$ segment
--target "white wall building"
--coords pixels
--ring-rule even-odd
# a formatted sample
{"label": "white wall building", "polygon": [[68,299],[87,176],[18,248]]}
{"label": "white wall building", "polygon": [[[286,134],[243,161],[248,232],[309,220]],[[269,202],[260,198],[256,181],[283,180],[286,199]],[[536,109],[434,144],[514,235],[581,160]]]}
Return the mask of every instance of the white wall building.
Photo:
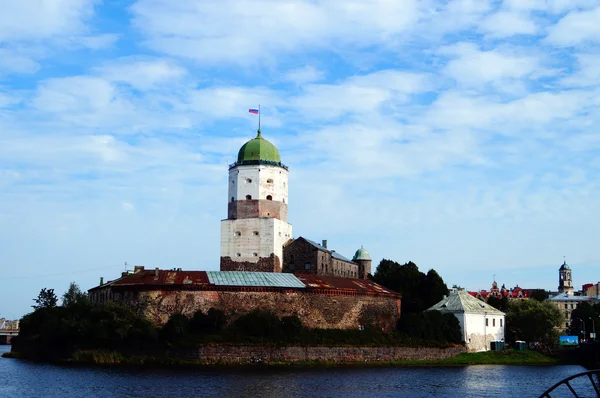
{"label": "white wall building", "polygon": [[281,163],[279,152],[275,146],[263,138],[259,129],[257,137],[244,144],[239,151],[237,161],[229,167],[228,192],[228,218],[221,222],[221,271],[248,271],[281,272],[283,257],[283,246],[292,236],[292,226],[287,222],[288,204],[288,168]]}
{"label": "white wall building", "polygon": [[435,305],[428,309],[428,311],[435,310],[445,313],[451,313],[456,316],[460,323],[463,339],[469,352],[485,351],[490,350],[491,341],[504,341],[505,333],[505,314],[484,302],[472,296],[468,292],[461,290],[453,290],[449,295]]}

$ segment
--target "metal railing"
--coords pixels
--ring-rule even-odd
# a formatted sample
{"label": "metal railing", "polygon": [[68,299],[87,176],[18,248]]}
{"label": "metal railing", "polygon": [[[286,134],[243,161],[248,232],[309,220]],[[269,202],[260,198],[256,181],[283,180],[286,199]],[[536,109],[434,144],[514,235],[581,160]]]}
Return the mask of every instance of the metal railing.
{"label": "metal railing", "polygon": [[[600,390],[598,380],[600,376],[600,369],[579,373],[564,379],[555,384],[539,396],[541,398],[552,398],[551,392],[560,393],[563,397],[565,388],[571,393],[573,397],[589,397],[591,393],[595,393],[595,396],[600,397]],[[576,381],[578,385],[574,385]]]}

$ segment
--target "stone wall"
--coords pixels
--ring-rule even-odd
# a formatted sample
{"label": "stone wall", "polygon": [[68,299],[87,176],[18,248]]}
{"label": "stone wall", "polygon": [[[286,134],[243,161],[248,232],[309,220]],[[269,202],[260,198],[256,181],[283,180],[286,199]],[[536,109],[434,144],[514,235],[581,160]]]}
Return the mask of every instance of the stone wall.
{"label": "stone wall", "polygon": [[373,325],[386,330],[393,330],[400,315],[400,298],[392,295],[369,295],[311,292],[304,289],[266,288],[262,287],[216,288],[182,290],[181,288],[143,290],[122,287],[111,288],[110,299],[129,306],[156,324],[165,324],[172,314],[181,313],[190,316],[199,310],[206,312],[212,307],[224,311],[232,321],[241,315],[255,309],[269,310],[279,316],[297,315],[306,327],[315,328],[356,329],[360,326]]}
{"label": "stone wall", "polygon": [[358,362],[384,362],[404,360],[440,360],[458,355],[466,350],[461,346],[442,348],[418,347],[419,348],[403,347],[303,347],[298,346],[286,347],[264,346],[240,346],[208,345],[184,354],[189,360],[197,360],[207,364],[247,364],[259,360],[263,362],[312,362],[316,361],[341,363]]}
{"label": "stone wall", "polygon": [[220,258],[220,271],[239,271],[262,272],[281,272],[281,263],[279,258],[275,254],[271,254],[271,256],[266,258],[264,257],[260,257],[257,262],[241,261],[237,261],[228,256]]}

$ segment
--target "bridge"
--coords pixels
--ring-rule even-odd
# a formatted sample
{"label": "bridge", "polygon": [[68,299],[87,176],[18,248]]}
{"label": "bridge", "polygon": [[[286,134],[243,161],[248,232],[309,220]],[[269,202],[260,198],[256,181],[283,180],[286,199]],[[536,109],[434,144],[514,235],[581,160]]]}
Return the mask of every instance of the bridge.
{"label": "bridge", "polygon": [[19,335],[19,326],[20,320],[15,320],[11,321],[4,318],[0,318],[0,345],[6,345],[10,344],[13,337]]}
{"label": "bridge", "polygon": [[0,345],[10,345],[13,337],[18,335],[19,333],[19,329],[0,329]]}

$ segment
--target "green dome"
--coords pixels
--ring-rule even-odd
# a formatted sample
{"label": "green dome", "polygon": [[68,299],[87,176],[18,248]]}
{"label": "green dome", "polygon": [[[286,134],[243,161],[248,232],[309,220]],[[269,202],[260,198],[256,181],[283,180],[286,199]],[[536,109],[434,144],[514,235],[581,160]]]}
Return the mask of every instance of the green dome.
{"label": "green dome", "polygon": [[263,138],[259,128],[257,137],[245,143],[240,149],[238,154],[237,165],[262,163],[262,162],[279,164],[281,161],[278,149],[269,141]]}
{"label": "green dome", "polygon": [[566,260],[561,266],[559,270],[570,270],[570,268],[568,264],[567,265]]}
{"label": "green dome", "polygon": [[365,250],[361,245],[361,248],[356,251],[354,256],[352,260],[354,261],[357,260],[371,260],[370,256],[367,250]]}

